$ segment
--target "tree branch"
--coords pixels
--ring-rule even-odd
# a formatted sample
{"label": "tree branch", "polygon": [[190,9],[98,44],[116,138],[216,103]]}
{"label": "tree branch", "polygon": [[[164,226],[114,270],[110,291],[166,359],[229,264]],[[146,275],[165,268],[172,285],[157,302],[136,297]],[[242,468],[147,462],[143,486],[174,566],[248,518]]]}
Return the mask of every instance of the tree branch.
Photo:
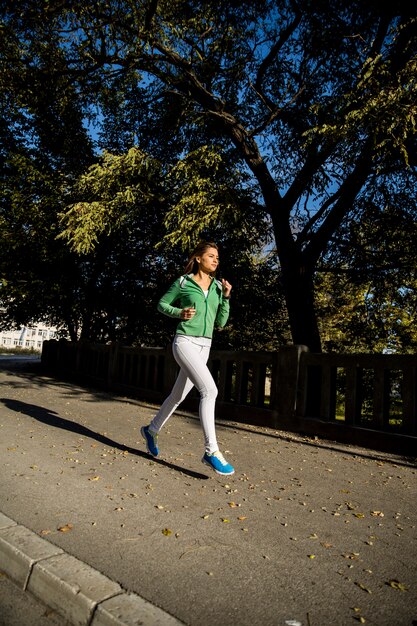
{"label": "tree branch", "polygon": [[259,66],[255,82],[255,87],[256,91],[261,97],[263,102],[267,104],[271,111],[273,111],[277,108],[275,103],[264,93],[263,86],[263,81],[267,72],[267,71],[272,64],[281,48],[300,23],[302,15],[300,11],[296,9],[296,15],[293,21],[281,33],[279,38],[272,47]]}
{"label": "tree branch", "polygon": [[158,4],[158,0],[150,0],[148,7],[145,14],[144,26],[144,30],[146,31],[150,31],[152,24],[153,19],[156,13]]}
{"label": "tree branch", "polygon": [[365,142],[362,148],[362,154],[353,170],[346,178],[339,189],[338,198],[333,208],[317,231],[312,236],[308,245],[303,253],[304,256],[308,256],[310,262],[315,262],[321,255],[330,239],[331,235],[335,232],[352,206],[356,197],[368,176],[372,163],[372,151],[373,137],[369,137]]}

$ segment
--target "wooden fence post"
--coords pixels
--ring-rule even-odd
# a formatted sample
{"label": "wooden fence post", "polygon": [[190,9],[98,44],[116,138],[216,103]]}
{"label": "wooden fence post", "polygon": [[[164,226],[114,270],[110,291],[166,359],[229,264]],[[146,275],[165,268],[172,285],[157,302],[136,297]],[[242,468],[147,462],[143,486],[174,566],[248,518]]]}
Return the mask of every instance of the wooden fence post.
{"label": "wooden fence post", "polygon": [[299,373],[300,357],[303,352],[309,352],[308,346],[298,345],[282,347],[277,354],[275,372],[272,383],[273,389],[274,404],[273,417],[274,426],[277,427],[282,421],[290,421],[296,413],[297,404],[297,400],[299,393]]}
{"label": "wooden fence post", "polygon": [[109,351],[109,355],[107,377],[107,383],[110,388],[114,381],[116,377],[118,362],[119,350],[120,342],[114,342],[107,348]]}

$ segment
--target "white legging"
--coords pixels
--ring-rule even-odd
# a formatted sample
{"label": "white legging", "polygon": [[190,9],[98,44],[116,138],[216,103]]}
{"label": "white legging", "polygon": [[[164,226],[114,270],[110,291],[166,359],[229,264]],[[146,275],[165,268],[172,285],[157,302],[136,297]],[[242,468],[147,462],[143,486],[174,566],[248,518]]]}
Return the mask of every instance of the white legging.
{"label": "white legging", "polygon": [[218,450],[215,427],[215,404],[218,391],[214,380],[207,366],[210,349],[210,340],[203,339],[177,334],[174,339],[172,345],[174,358],[180,367],[180,371],[170,394],[163,403],[150,424],[150,429],[155,432],[159,432],[179,405],[185,398],[195,385],[200,395],[199,415],[204,435],[206,453],[212,453]]}

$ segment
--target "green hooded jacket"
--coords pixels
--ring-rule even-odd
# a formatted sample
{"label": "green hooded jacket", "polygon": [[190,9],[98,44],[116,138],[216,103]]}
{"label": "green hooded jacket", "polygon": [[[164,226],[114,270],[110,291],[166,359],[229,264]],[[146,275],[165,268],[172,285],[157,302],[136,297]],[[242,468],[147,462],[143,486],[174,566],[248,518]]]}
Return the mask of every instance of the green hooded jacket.
{"label": "green hooded jacket", "polygon": [[170,317],[180,318],[182,308],[194,307],[197,311],[191,320],[181,320],[176,329],[176,333],[191,336],[198,336],[212,338],[214,327],[224,327],[229,317],[230,307],[229,299],[224,297],[221,282],[213,278],[206,297],[200,286],[193,280],[192,275],[184,275],[177,279],[159,301],[157,307],[158,311]]}

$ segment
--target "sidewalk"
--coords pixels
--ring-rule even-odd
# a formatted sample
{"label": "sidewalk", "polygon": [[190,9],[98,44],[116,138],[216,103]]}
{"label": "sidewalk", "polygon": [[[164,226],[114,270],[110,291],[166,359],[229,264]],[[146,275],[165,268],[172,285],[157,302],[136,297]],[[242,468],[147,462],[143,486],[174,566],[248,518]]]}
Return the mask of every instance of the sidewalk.
{"label": "sidewalk", "polygon": [[28,590],[73,624],[165,625],[182,623],[191,626],[342,626],[363,623],[374,626],[414,626],[417,622],[416,460],[288,434],[284,432],[220,421],[217,430],[220,447],[237,471],[231,478],[221,478],[201,463],[203,437],[197,417],[181,412],[173,417],[159,439],[162,458],[153,460],[146,452],[139,428],[153,416],[156,407],[139,401],[81,387],[45,376],[38,365],[0,359],[0,567],[22,587],[29,576]]}

